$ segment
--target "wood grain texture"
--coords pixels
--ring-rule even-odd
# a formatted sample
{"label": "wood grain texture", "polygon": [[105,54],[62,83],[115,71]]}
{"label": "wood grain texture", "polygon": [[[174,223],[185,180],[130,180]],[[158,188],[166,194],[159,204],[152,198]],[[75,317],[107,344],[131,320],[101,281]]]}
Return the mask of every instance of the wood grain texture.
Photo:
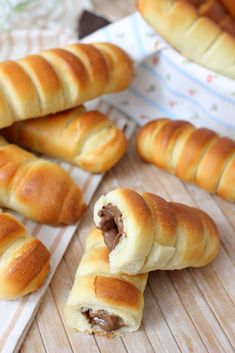
{"label": "wood grain texture", "polygon": [[[235,274],[234,262],[235,244],[235,205],[208,194],[195,186],[183,183],[173,176],[155,167],[140,161],[135,152],[132,138],[132,143],[125,158],[114,168],[108,172],[96,193],[89,208],[86,213],[57,271],[31,328],[21,349],[21,353],[31,353],[33,345],[35,352],[50,353],[59,352],[100,353],[132,353],[136,352],[153,353],[204,352],[219,353],[223,352],[232,353],[235,349],[235,286],[234,282]],[[101,337],[96,337],[73,332],[64,325],[63,309],[73,282],[74,275],[82,254],[86,236],[93,225],[92,218],[93,203],[103,194],[120,186],[133,188],[138,191],[154,192],[167,199],[199,207],[211,215],[215,220],[219,228],[222,245],[218,256],[212,264],[200,269],[189,269],[178,271],[156,271],[151,273],[145,293],[145,308],[141,327],[138,332],[121,338],[116,338],[111,341]]]}

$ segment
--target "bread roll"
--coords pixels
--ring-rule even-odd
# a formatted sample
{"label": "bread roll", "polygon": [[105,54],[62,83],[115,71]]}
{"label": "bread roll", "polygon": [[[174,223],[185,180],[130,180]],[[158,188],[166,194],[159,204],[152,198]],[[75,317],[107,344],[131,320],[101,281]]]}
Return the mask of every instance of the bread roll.
{"label": "bread roll", "polygon": [[45,50],[37,55],[30,55],[18,61],[5,61],[0,64],[0,128],[9,126],[15,121],[38,117],[72,108],[84,102],[107,93],[116,92],[127,88],[133,77],[133,69],[131,61],[125,52],[118,47],[110,43],[97,43],[93,44],[79,44],[69,45],[62,49],[57,48]]}
{"label": "bread roll", "polygon": [[174,121],[165,118],[153,121],[142,127],[137,135],[136,141],[137,151],[142,159],[168,171],[185,181],[194,183],[211,193],[215,193],[221,197],[233,202],[235,201],[235,141],[225,137],[219,137],[214,131],[204,128],[197,128],[190,123],[185,121]]}
{"label": "bread roll", "polygon": [[108,256],[108,249],[104,244],[101,232],[95,228],[88,236],[84,255],[77,270],[73,287],[70,293],[65,309],[65,318],[68,326],[77,331],[102,335],[109,337],[116,335],[120,335],[132,332],[139,328],[141,321],[144,302],[143,294],[147,280],[147,274],[132,276],[121,274],[111,275],[110,272]]}
{"label": "bread roll", "polygon": [[24,216],[38,222],[56,225],[61,223],[68,224],[77,222],[80,218],[84,210],[84,205],[81,191],[67,172],[58,165],[48,161],[38,158],[30,153],[13,144],[8,144],[0,135],[0,205],[9,208],[18,212]]}
{"label": "bread roll", "polygon": [[9,214],[0,211],[0,293],[0,299],[14,299],[25,295],[36,290],[40,287],[47,275],[50,269],[49,261],[50,257],[49,252],[40,240],[34,238],[28,234],[24,226],[16,218]]}
{"label": "bread roll", "polygon": [[1,131],[8,141],[12,142],[35,152],[39,152],[49,156],[63,159],[76,165],[90,172],[97,173],[104,172],[109,169],[119,161],[125,152],[127,147],[127,141],[123,132],[119,129],[103,114],[97,111],[87,111],[82,107],[78,107],[70,110],[45,117],[15,123]]}
{"label": "bread roll", "polygon": [[[235,41],[234,2],[227,0],[220,2],[216,0],[197,1],[193,0],[138,0],[138,9],[146,21],[175,48],[188,58],[212,70],[230,78],[235,80]],[[224,7],[225,4],[229,6]]]}
{"label": "bread roll", "polygon": [[221,2],[224,6],[234,19],[235,19],[235,4],[234,0],[221,0]]}
{"label": "bread roll", "polygon": [[94,220],[96,225],[102,232],[106,246],[109,250],[109,257],[111,273],[126,273],[130,275],[140,273],[144,273],[155,270],[168,270],[181,269],[187,267],[200,267],[206,265],[212,261],[218,253],[219,243],[217,228],[212,219],[205,213],[198,209],[174,202],[168,202],[156,195],[149,193],[138,193],[132,190],[126,189],[116,189],[99,198],[94,207]]}

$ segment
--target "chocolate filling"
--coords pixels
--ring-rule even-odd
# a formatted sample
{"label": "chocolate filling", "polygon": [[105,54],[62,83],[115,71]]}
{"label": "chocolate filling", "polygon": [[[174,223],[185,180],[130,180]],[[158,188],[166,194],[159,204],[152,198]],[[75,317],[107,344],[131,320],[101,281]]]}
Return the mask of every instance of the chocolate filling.
{"label": "chocolate filling", "polygon": [[99,218],[100,216],[100,222],[98,226],[98,227],[102,232],[104,240],[105,243],[109,250],[110,251],[111,251],[115,248],[118,243],[120,238],[124,233],[124,227],[123,222],[122,215],[119,209],[115,206],[110,203],[106,205],[102,207],[102,208],[98,213]]}
{"label": "chocolate filling", "polygon": [[107,332],[111,332],[115,331],[124,326],[126,326],[121,322],[122,320],[117,316],[108,314],[108,313],[102,310],[96,311],[98,312],[94,312],[91,310],[87,310],[81,313],[87,318],[87,319],[92,326],[95,325],[99,325],[101,329]]}

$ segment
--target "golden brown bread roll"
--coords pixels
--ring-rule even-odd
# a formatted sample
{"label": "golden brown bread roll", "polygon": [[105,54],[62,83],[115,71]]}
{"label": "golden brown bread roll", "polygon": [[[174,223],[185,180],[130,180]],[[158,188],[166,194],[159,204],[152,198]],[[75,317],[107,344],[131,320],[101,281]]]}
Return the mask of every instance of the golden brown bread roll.
{"label": "golden brown bread roll", "polygon": [[80,218],[84,210],[84,206],[82,194],[78,187],[67,172],[58,165],[48,161],[38,158],[30,153],[13,144],[8,144],[0,135],[0,205],[15,210],[26,217],[38,222],[56,225],[61,223],[68,224],[77,222]]}
{"label": "golden brown bread roll", "polygon": [[235,79],[235,23],[234,18],[235,4],[227,0],[220,1],[216,0],[199,1],[191,0],[139,0],[137,2],[139,11],[147,22],[174,47],[188,58],[214,71],[233,79]]}
{"label": "golden brown bread roll", "polygon": [[125,52],[118,47],[110,43],[97,43],[93,44],[79,44],[69,45],[62,49],[55,48],[46,50],[36,55],[30,55],[18,61],[7,61],[0,63],[0,128],[11,125],[14,121],[38,117],[75,107],[84,102],[107,93],[116,92],[127,88],[133,77],[133,69],[131,61]]}
{"label": "golden brown bread roll", "polygon": [[50,269],[49,261],[50,257],[50,253],[40,240],[34,238],[28,234],[24,226],[16,218],[9,214],[0,212],[0,282],[0,299],[14,299],[20,297],[36,290],[40,287],[47,275]]}
{"label": "golden brown bread roll", "polygon": [[169,119],[163,118],[151,122],[142,127],[137,135],[136,141],[137,151],[142,159],[168,171],[185,181],[194,183],[211,193],[214,193],[232,202],[235,202],[235,141],[225,137],[219,137],[214,131],[204,128],[197,128],[190,123],[185,121],[173,121]]}
{"label": "golden brown bread roll", "polygon": [[220,0],[221,2],[227,10],[231,15],[234,19],[235,17],[235,4],[234,0]]}
{"label": "golden brown bread roll", "polygon": [[100,231],[95,229],[88,236],[84,255],[77,270],[73,287],[70,293],[65,309],[65,316],[67,324],[76,331],[99,334],[108,337],[133,332],[139,328],[141,321],[144,302],[143,293],[146,286],[148,274],[144,274],[133,276],[122,274],[111,275],[109,267],[108,250],[103,241],[102,235]]}
{"label": "golden brown bread roll", "polygon": [[132,190],[126,189],[116,189],[99,198],[94,207],[94,220],[96,225],[102,232],[106,246],[110,250],[109,254],[110,268],[112,273],[118,273],[120,272],[130,274],[144,273],[158,269],[165,270],[181,269],[187,267],[200,267],[206,265],[212,261],[218,253],[219,243],[217,228],[212,219],[205,213],[201,210],[178,203],[166,201],[160,197],[151,193],[138,193]]}
{"label": "golden brown bread roll", "polygon": [[97,111],[91,111],[87,112],[83,107],[79,107],[70,110],[45,117],[15,123],[9,127],[1,130],[2,135],[9,141],[15,143],[33,151],[42,153],[46,155],[63,159],[75,164],[88,171],[96,173],[104,172],[109,169],[119,161],[125,152],[127,147],[127,141],[123,132],[119,129],[103,114]]}

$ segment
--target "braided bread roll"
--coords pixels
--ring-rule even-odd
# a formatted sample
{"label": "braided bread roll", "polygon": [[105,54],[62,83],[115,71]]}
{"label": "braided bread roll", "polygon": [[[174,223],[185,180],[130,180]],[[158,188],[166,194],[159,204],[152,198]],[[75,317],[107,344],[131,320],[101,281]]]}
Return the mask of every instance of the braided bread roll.
{"label": "braided bread roll", "polygon": [[111,273],[116,273],[120,272],[130,274],[144,273],[158,269],[165,270],[181,269],[187,267],[200,267],[209,263],[214,259],[218,252],[219,242],[217,229],[212,219],[205,213],[198,209],[174,202],[168,202],[158,196],[151,193],[138,193],[132,190],[126,189],[116,189],[99,198],[94,207],[94,220],[97,228],[101,229],[105,243],[109,250],[109,257]]}
{"label": "braided bread roll", "polygon": [[67,172],[58,165],[48,161],[39,158],[13,144],[8,144],[0,135],[0,205],[9,208],[18,212],[24,216],[38,222],[56,225],[61,223],[68,224],[77,222],[80,218],[84,210],[84,205],[81,191],[73,181]]}
{"label": "braided bread roll", "polygon": [[46,155],[66,160],[90,172],[98,173],[103,172],[109,169],[119,161],[127,149],[127,141],[123,132],[119,129],[103,114],[97,111],[91,111],[87,112],[83,107],[78,107],[70,110],[45,117],[15,123],[9,127],[1,130],[2,135],[6,137],[8,141],[15,143],[35,152],[39,152]]}
{"label": "braided bread roll", "polygon": [[14,299],[25,295],[36,290],[40,287],[47,275],[50,269],[49,261],[50,257],[50,253],[40,240],[34,238],[28,234],[24,226],[16,218],[9,214],[0,212],[0,252],[1,256],[0,269],[0,299]]}
{"label": "braided bread roll", "polygon": [[98,43],[90,45],[84,44],[79,44],[69,45],[62,49],[56,48],[43,51],[37,55],[30,55],[18,61],[7,61],[0,63],[0,128],[11,125],[15,121],[38,117],[75,107],[84,102],[107,93],[116,92],[127,88],[133,77],[133,69],[131,61],[125,52],[115,45],[108,43]]}
{"label": "braided bread roll", "polygon": [[74,284],[69,296],[65,309],[65,316],[67,324],[72,328],[77,331],[102,335],[109,337],[116,335],[120,335],[132,332],[139,328],[141,321],[144,302],[143,294],[147,281],[148,274],[132,276],[122,274],[110,275],[108,256],[108,250],[104,244],[101,232],[96,229],[91,232],[87,238],[85,253],[77,270]]}
{"label": "braided bread roll", "polygon": [[142,159],[168,171],[185,181],[194,183],[211,193],[214,193],[232,202],[235,202],[235,142],[227,137],[219,137],[214,131],[204,128],[197,128],[190,123],[185,121],[173,121],[165,118],[152,121],[141,128],[137,136],[136,141],[137,151]]}
{"label": "braided bread roll", "polygon": [[235,29],[234,14],[235,9],[234,1],[226,0],[219,1],[214,0],[138,0],[138,9],[146,21],[175,48],[188,58],[212,70],[230,78],[235,80]]}

